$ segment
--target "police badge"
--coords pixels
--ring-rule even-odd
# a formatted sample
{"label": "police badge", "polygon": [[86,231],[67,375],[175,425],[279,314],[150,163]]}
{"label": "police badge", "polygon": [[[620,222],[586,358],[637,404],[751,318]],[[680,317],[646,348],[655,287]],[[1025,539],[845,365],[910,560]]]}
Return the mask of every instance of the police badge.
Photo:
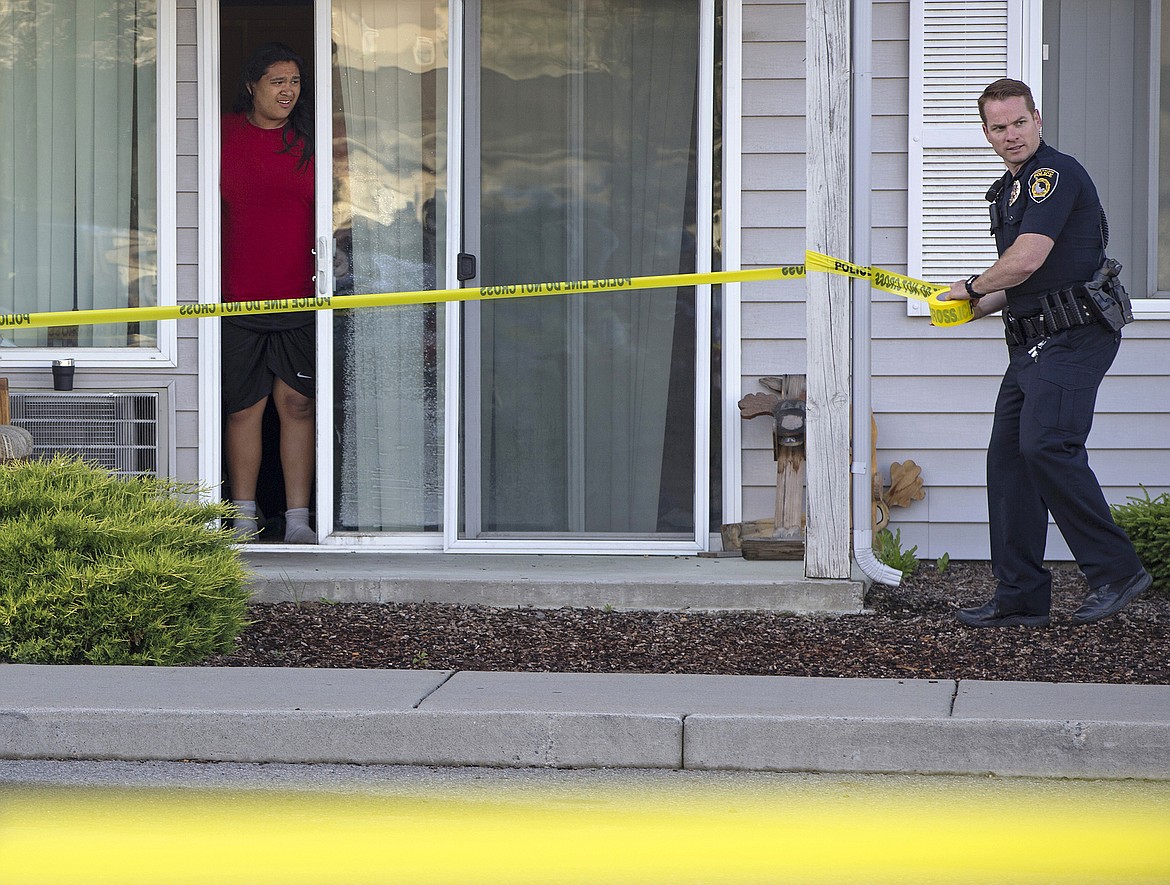
{"label": "police badge", "polygon": [[1013,182],[1013,184],[1008,205],[1011,206],[1016,202],[1021,192],[1021,183],[1018,179]]}

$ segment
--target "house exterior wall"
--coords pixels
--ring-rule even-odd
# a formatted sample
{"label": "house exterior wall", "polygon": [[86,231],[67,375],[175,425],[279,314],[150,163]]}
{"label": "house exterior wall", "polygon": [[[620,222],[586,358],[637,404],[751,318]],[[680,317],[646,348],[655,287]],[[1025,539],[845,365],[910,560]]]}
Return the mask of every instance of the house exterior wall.
{"label": "house exterior wall", "polygon": [[[933,328],[925,318],[907,316],[905,300],[875,291],[873,298],[872,395],[877,428],[877,467],[887,478],[890,462],[912,460],[921,466],[926,492],[924,500],[893,510],[890,527],[900,529],[904,547],[917,545],[920,556],[987,559],[984,454],[995,397],[1006,356],[998,322],[987,321],[949,330]],[[805,5],[803,0],[742,0],[742,267],[749,268],[801,262],[805,246],[806,152],[822,136],[805,133]],[[1153,495],[1170,489],[1170,320],[1143,318],[1127,328],[1119,358],[1102,386],[1089,447],[1093,464],[1110,502],[1121,503],[1145,486]],[[907,267],[909,51],[909,3],[905,0],[873,0],[873,264],[900,271]],[[181,303],[198,301],[200,281],[199,228],[199,136],[198,31],[197,0],[177,0],[177,78],[177,299]],[[199,413],[199,325],[209,320],[178,322],[176,365],[97,369],[78,365],[77,390],[166,389],[173,420],[169,472],[184,482],[198,479],[201,446],[209,445]],[[805,283],[795,280],[744,284],[741,288],[741,389],[744,394],[762,390],[760,376],[807,372]],[[742,423],[743,519],[750,520],[773,516],[775,477],[769,421],[758,419]],[[51,389],[48,352],[43,366],[6,366],[13,390]],[[1070,558],[1063,541],[1053,526],[1049,554],[1056,559]]]}
{"label": "house exterior wall", "polygon": [[[806,128],[805,123],[805,3],[744,1],[743,8],[742,176],[741,263],[744,268],[803,263],[805,247]],[[741,290],[742,355],[741,360],[741,393],[763,392],[759,377],[806,373],[804,283],[798,280],[742,284]],[[743,519],[771,518],[774,514],[776,468],[772,456],[771,424],[764,418],[745,421],[742,430]]]}
{"label": "house exterior wall", "polygon": [[[926,498],[892,512],[890,528],[900,530],[904,549],[916,545],[922,558],[988,559],[985,452],[998,385],[1007,361],[1000,323],[991,320],[949,330],[931,327],[926,317],[908,316],[905,299],[874,291],[872,313],[872,401],[877,427],[877,467],[887,479],[890,462],[915,461],[922,469]],[[775,1],[744,3],[743,166],[743,262],[745,267],[801,261],[804,247],[803,150],[817,139],[804,131],[804,3]],[[1170,488],[1170,381],[1167,358],[1170,320],[1143,318],[1126,328],[1122,349],[1100,392],[1095,423],[1089,442],[1091,461],[1110,503],[1122,503],[1144,485],[1155,495]],[[873,7],[873,216],[872,263],[903,273],[907,267],[909,55],[909,3],[902,0],[875,0]],[[796,281],[743,286],[743,393],[760,391],[759,376],[805,371],[803,283]],[[743,514],[746,521],[771,516],[774,502],[774,470],[768,421],[746,421],[743,433]],[[1058,531],[1051,525],[1048,555],[1055,560],[1072,558]]]}

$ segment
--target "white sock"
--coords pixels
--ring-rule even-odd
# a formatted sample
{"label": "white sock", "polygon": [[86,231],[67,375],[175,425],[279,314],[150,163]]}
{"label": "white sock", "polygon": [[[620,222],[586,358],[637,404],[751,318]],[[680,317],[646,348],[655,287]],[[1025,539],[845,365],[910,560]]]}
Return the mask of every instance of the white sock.
{"label": "white sock", "polygon": [[233,532],[237,539],[244,541],[254,540],[259,531],[257,504],[255,500],[233,500],[232,502],[239,514],[233,518],[232,525]]}
{"label": "white sock", "polygon": [[315,543],[317,539],[315,531],[309,526],[309,508],[291,508],[285,511],[286,527],[285,525],[285,543]]}

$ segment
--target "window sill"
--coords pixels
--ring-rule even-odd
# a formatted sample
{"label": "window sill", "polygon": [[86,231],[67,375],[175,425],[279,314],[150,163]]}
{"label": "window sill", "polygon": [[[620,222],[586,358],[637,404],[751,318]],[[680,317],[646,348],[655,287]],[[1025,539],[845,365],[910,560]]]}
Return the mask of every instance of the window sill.
{"label": "window sill", "polygon": [[1164,298],[1134,299],[1132,305],[1135,321],[1148,320],[1163,320],[1170,319],[1170,297]]}

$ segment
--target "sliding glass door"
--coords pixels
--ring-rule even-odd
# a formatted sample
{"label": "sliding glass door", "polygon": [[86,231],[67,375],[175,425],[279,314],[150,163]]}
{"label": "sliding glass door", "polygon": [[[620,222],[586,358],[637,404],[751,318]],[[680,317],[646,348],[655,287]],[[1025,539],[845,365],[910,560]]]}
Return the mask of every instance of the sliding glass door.
{"label": "sliding glass door", "polygon": [[[424,0],[332,0],[332,241],[334,290],[337,295],[425,290],[445,285],[447,191],[448,41],[446,9]],[[437,533],[442,531],[443,486],[443,375],[444,307],[424,304],[336,312],[332,321],[333,376],[332,441],[334,534]]]}
{"label": "sliding glass door", "polygon": [[[476,285],[707,271],[711,258],[711,90],[701,86],[712,65],[699,51],[711,39],[697,0],[470,0],[437,6],[417,0],[334,0],[318,17],[318,41],[327,20],[331,47],[320,107],[329,109],[332,156],[319,248],[332,254],[331,287],[338,296]],[[339,311],[321,321],[322,364],[332,366],[332,382],[321,399],[319,488],[332,519],[331,542],[440,546],[455,550],[694,550],[706,534],[710,314],[708,290],[685,288]]]}
{"label": "sliding glass door", "polygon": [[[700,14],[696,0],[481,0],[467,6],[468,51],[465,132],[464,248],[478,256],[482,285],[694,272],[700,263],[700,174],[699,78]],[[696,431],[698,360],[701,316],[694,287],[503,301],[465,306],[462,324],[461,494],[458,539],[587,541],[601,549],[620,541],[693,541],[696,536]]]}

